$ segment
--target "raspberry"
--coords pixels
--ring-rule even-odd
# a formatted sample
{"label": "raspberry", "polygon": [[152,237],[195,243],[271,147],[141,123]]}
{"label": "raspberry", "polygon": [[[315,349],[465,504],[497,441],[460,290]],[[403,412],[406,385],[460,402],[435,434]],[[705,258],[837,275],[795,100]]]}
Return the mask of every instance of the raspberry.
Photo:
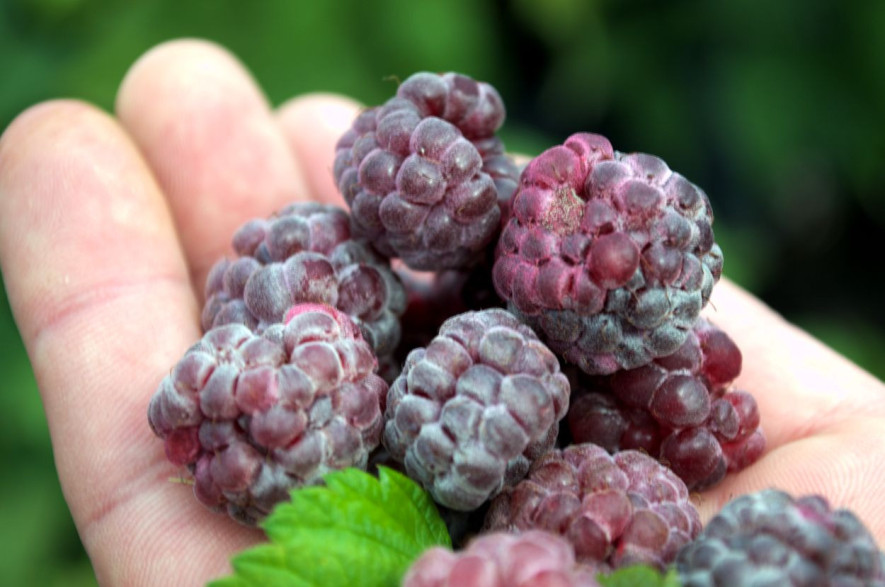
{"label": "raspberry", "polygon": [[531,462],[552,447],[558,432],[558,424],[568,409],[569,385],[554,354],[537,339],[536,335],[512,315],[500,308],[463,313],[447,320],[427,347],[415,349],[409,354],[401,374],[392,385],[388,394],[383,443],[395,460],[404,463],[407,474],[424,486],[439,504],[458,511],[475,510],[504,487],[513,485],[526,473]]}
{"label": "raspberry", "polygon": [[765,446],[757,405],[752,395],[745,391],[728,391],[728,387],[740,372],[742,356],[739,349],[727,334],[700,317],[684,343],[674,354],[658,359],[647,365],[606,376],[591,376],[571,371],[573,395],[567,419],[572,439],[576,442],[591,442],[602,446],[610,452],[626,449],[642,450],[670,466],[691,490],[706,489],[720,482],[727,473],[741,470],[759,458]]}
{"label": "raspberry", "polygon": [[595,578],[595,569],[576,563],[571,545],[559,536],[544,531],[530,531],[517,535],[499,532],[481,536],[471,541],[466,549],[456,553],[441,547],[435,547],[428,550],[411,565],[402,582],[403,587],[442,587],[460,585],[479,585],[491,587],[528,587],[553,585],[564,587],[595,587],[599,585]]}
{"label": "raspberry", "polygon": [[494,499],[486,518],[486,528],[491,531],[504,530],[518,532],[536,528],[563,535],[574,545],[578,560],[608,570],[639,563],[651,565],[663,570],[675,557],[679,549],[696,537],[701,528],[701,522],[684,483],[667,468],[645,454],[632,450],[610,455],[601,447],[584,442],[549,452],[534,463],[526,478]]}
{"label": "raspberry", "polygon": [[885,586],[885,554],[879,550],[869,531],[850,510],[832,509],[824,498],[810,495],[795,498],[780,490],[768,489],[752,494],[743,495],[729,502],[708,524],[694,542],[685,546],[678,554],[675,565],[683,584],[688,587],[719,586],[787,586],[826,585],[880,587]]}
{"label": "raspberry", "polygon": [[671,354],[682,344],[721,273],[723,255],[713,239],[711,204],[703,191],[672,170],[659,158],[644,154],[625,154],[613,151],[609,141],[600,135],[574,134],[563,143],[544,152],[527,164],[512,199],[510,217],[498,241],[493,279],[499,295],[508,301],[508,308],[533,327],[556,354],[590,374],[605,374],[646,364],[654,358]]}
{"label": "raspberry", "polygon": [[211,269],[206,286],[206,303],[201,317],[204,331],[223,324],[242,323],[260,333],[271,324],[281,322],[286,311],[296,303],[308,302],[329,304],[348,314],[360,327],[364,336],[382,361],[394,352],[400,337],[399,317],[405,309],[405,293],[401,283],[391,270],[388,262],[365,245],[351,238],[348,213],[335,206],[304,202],[289,205],[268,219],[254,219],[241,226],[233,237],[233,247],[239,258],[221,260]]}
{"label": "raspberry", "polygon": [[516,185],[518,170],[494,134],[503,122],[505,115],[503,103],[495,88],[460,74],[417,73],[399,85],[397,95],[382,105],[361,113],[336,145],[334,176],[340,191],[351,208],[354,234],[368,241],[385,256],[401,258],[410,268],[421,270],[456,269],[472,265],[499,233],[501,213],[499,202],[507,202]]}
{"label": "raspberry", "polygon": [[268,327],[261,336],[239,323],[211,328],[181,359],[159,386],[149,403],[148,418],[153,432],[164,440],[167,457],[175,465],[188,468],[194,478],[194,493],[200,502],[247,525],[254,525],[295,487],[318,483],[326,472],[352,466],[366,469],[369,452],[380,443],[383,405],[387,384],[373,372],[377,360],[355,324],[344,314],[325,304],[298,304],[289,311],[285,322]]}

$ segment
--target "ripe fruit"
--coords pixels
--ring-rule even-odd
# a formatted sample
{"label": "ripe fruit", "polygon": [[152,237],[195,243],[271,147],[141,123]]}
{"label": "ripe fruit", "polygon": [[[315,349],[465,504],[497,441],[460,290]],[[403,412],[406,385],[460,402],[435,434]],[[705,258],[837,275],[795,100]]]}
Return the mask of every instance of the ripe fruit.
{"label": "ripe fruit", "polygon": [[770,489],[734,498],[711,520],[695,541],[681,549],[674,564],[685,587],[700,587],[725,585],[738,587],[820,585],[852,585],[873,587],[885,585],[885,557],[862,522],[849,510],[832,508],[824,498],[812,495],[795,498],[782,491]]}
{"label": "ripe fruit", "polygon": [[568,409],[569,386],[556,358],[537,338],[531,330],[506,311],[498,309],[462,313],[447,320],[427,347],[415,349],[409,354],[401,374],[392,385],[388,394],[383,441],[392,458],[404,464],[407,474],[425,487],[438,503],[455,510],[466,511],[476,509],[506,486],[514,484],[525,474],[533,460],[551,448],[558,432],[558,424]]}
{"label": "ripe fruit", "polygon": [[668,469],[650,457],[637,451],[622,451],[612,456],[601,447],[591,444],[574,444],[560,450],[553,450],[534,462],[526,478],[494,499],[486,518],[487,531],[504,530],[515,532],[539,529],[562,535],[573,544],[578,560],[605,570],[641,563],[651,565],[663,570],[674,558],[678,550],[693,539],[701,529],[699,515],[691,501],[685,484]]}
{"label": "ripe fruit", "polygon": [[742,357],[739,349],[726,333],[703,319],[699,319],[684,343],[675,353],[655,360],[647,365],[606,376],[589,376],[571,369],[573,396],[567,419],[573,442],[593,442],[612,452],[625,449],[642,450],[670,466],[691,490],[701,490],[717,484],[727,473],[741,470],[759,458],[765,447],[756,400],[749,392],[727,389],[740,372]]}
{"label": "ripe fruit", "polygon": [[481,258],[485,249],[497,236],[500,226],[501,211],[498,200],[507,201],[516,183],[517,169],[494,134],[503,122],[505,114],[501,98],[493,87],[459,74],[417,73],[399,85],[396,96],[384,104],[361,113],[337,144],[334,173],[338,187],[351,209],[351,217],[355,236],[367,241],[385,256],[401,258],[409,267],[419,270],[459,269],[468,267]]}
{"label": "ripe fruit", "polygon": [[564,144],[545,151],[526,165],[511,201],[510,216],[498,242],[493,278],[498,294],[509,302],[507,308],[531,326],[553,351],[590,374],[606,374],[647,364],[653,359],[673,353],[681,346],[722,271],[722,254],[713,237],[711,207],[704,192],[652,155],[618,153],[603,136],[582,133],[570,136]]}
{"label": "ripe fruit", "polygon": [[202,314],[203,331],[222,324],[241,323],[260,333],[271,324],[279,323],[291,305],[306,302],[328,304],[346,313],[360,328],[365,339],[382,360],[393,353],[400,338],[399,318],[405,308],[405,294],[402,285],[391,270],[388,262],[365,245],[351,238],[348,214],[338,207],[310,202],[290,204],[268,219],[253,219],[243,224],[233,236],[233,246],[238,258],[219,260],[211,270],[206,283],[206,302]]}
{"label": "ripe fruit", "polygon": [[373,372],[378,361],[354,324],[344,313],[320,304],[299,304],[289,310],[285,323],[269,327],[259,336],[240,323],[211,328],[196,345],[190,348],[160,385],[149,403],[148,418],[153,432],[164,440],[167,457],[175,465],[185,467],[194,475],[194,492],[198,500],[214,510],[225,511],[239,522],[253,526],[295,487],[318,483],[326,472],[353,466],[365,469],[369,453],[381,440],[383,400],[388,385]]}
{"label": "ripe fruit", "polygon": [[577,587],[597,587],[594,568],[576,563],[572,546],[558,535],[536,530],[516,535],[503,532],[491,533],[475,538],[463,551],[455,552],[439,547],[428,549],[410,568],[402,582],[403,587],[442,587],[464,585],[491,587],[529,587],[542,586]]}

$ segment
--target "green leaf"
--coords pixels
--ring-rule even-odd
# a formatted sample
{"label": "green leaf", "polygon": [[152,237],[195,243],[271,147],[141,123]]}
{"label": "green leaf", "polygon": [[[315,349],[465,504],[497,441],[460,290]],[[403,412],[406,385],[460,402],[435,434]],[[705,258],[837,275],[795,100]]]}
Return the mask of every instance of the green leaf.
{"label": "green leaf", "polygon": [[604,587],[680,587],[681,583],[677,572],[672,567],[665,575],[648,565],[633,565],[618,569],[609,574],[598,574],[597,581]]}
{"label": "green leaf", "polygon": [[327,474],[324,486],[302,488],[291,491],[291,502],[279,504],[262,524],[271,542],[238,553],[232,560],[234,574],[210,583],[211,587],[284,586],[303,587],[347,585],[396,586],[412,562],[425,550],[433,546],[451,547],[450,537],[431,497],[410,479],[390,469],[379,467],[379,478],[354,468]]}

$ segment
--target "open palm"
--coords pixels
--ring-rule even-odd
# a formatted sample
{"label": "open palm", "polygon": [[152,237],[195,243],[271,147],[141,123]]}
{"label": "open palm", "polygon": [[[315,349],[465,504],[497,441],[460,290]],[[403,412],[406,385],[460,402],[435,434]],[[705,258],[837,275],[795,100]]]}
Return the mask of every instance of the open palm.
{"label": "open palm", "polygon": [[[206,272],[217,259],[229,252],[230,235],[246,219],[265,216],[294,200],[313,199],[341,203],[330,176],[335,140],[349,125],[359,106],[345,98],[315,95],[296,99],[273,112],[243,67],[220,48],[198,41],[179,41],[156,47],[133,66],[120,88],[115,118],[79,101],[55,101],[35,106],[16,118],[0,140],[0,261],[13,310],[31,359],[50,426],[57,467],[64,493],[100,582],[109,585],[198,584],[227,573],[229,555],[262,539],[262,533],[233,524],[227,517],[211,513],[186,495],[191,489],[169,481],[175,474],[146,423],[147,403],[162,378],[200,334],[198,318]],[[795,493],[823,493],[836,505],[853,507],[885,544],[885,503],[877,495],[885,481],[885,385],[786,323],[736,286],[724,281],[717,286],[706,315],[731,335],[744,352],[744,372],[736,384],[757,396],[769,445],[765,456],[752,467],[697,498],[705,518],[734,495],[773,485]]]}

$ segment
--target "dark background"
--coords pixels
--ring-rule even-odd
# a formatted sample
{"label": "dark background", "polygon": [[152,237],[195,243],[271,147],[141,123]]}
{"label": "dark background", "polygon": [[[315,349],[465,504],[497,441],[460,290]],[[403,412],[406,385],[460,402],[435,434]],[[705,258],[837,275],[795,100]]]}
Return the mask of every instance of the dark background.
{"label": "dark background", "polygon": [[[505,99],[509,115],[501,134],[510,149],[532,154],[563,141],[571,132],[592,131],[608,135],[617,150],[651,152],[707,191],[716,212],[715,233],[725,255],[725,274],[751,290],[783,314],[880,377],[885,376],[885,316],[879,294],[885,220],[885,3],[872,1],[802,0],[720,0],[715,2],[603,0],[488,1],[472,0],[336,0],[323,3],[160,0],[138,4],[112,0],[0,0],[0,130],[27,106],[51,97],[78,97],[111,110],[117,86],[130,64],[150,46],[167,39],[190,36],[212,39],[230,48],[252,71],[275,105],[298,93],[323,90],[346,93],[372,105],[394,94],[397,81],[417,71],[459,71],[493,84]],[[0,479],[0,579],[5,585],[92,585],[95,581],[58,487],[46,425],[30,366],[0,287],[0,448],[4,472]]]}

